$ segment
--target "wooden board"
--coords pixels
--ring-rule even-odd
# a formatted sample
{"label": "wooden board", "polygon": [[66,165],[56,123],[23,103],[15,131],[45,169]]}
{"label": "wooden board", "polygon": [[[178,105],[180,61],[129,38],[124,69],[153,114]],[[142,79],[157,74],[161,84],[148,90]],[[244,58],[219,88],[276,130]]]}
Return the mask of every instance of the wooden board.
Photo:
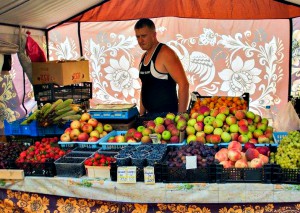
{"label": "wooden board", "polygon": [[24,172],[23,170],[11,169],[0,169],[0,179],[24,179]]}

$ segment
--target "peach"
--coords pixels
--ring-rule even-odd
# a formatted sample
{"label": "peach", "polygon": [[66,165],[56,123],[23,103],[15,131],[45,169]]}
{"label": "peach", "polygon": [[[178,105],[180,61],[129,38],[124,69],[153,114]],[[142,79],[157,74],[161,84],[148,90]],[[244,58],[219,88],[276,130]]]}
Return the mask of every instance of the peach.
{"label": "peach", "polygon": [[241,159],[247,162],[247,160],[246,156],[244,152],[241,152]]}
{"label": "peach", "polygon": [[262,147],[258,147],[256,148],[260,154],[262,154],[266,156],[269,156],[270,152],[270,148],[266,146],[260,146]]}
{"label": "peach", "polygon": [[215,155],[215,159],[219,161],[219,162],[226,161],[228,160],[227,153],[226,152],[222,152],[218,151]]}
{"label": "peach", "polygon": [[250,168],[261,168],[263,165],[263,161],[259,158],[255,158],[251,160],[250,164]]}
{"label": "peach", "polygon": [[240,159],[235,162],[235,166],[233,167],[238,168],[247,168],[248,166],[248,162],[244,159]]}
{"label": "peach", "polygon": [[266,156],[262,154],[259,154],[259,158],[262,160],[263,164],[263,165],[268,163],[269,162],[269,158]]}
{"label": "peach", "polygon": [[225,153],[227,156],[228,152],[228,149],[226,148],[222,148],[217,152]]}
{"label": "peach", "polygon": [[253,148],[248,148],[246,152],[245,153],[247,160],[250,161],[255,158],[258,158],[260,153],[259,153],[257,149]]}
{"label": "peach", "polygon": [[256,148],[255,144],[250,142],[247,142],[248,143],[245,143],[244,147],[246,151],[248,148]]}
{"label": "peach", "polygon": [[242,156],[240,151],[235,149],[229,149],[228,152],[228,159],[232,161],[236,161],[240,159],[241,159]]}
{"label": "peach", "polygon": [[220,164],[223,165],[224,168],[232,168],[233,166],[231,162],[227,160],[223,161],[221,161]]}
{"label": "peach", "polygon": [[236,141],[231,141],[228,145],[228,149],[235,149],[241,151],[242,150],[242,146],[240,142]]}

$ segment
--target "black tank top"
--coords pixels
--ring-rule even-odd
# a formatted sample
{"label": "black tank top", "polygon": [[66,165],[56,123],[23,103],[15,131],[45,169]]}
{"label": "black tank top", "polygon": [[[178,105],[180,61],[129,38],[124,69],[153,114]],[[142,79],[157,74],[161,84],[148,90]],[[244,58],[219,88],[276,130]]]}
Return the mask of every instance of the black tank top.
{"label": "black tank top", "polygon": [[154,52],[148,64],[144,64],[145,54],[142,59],[140,65],[140,69],[139,76],[141,80],[142,84],[142,90],[141,88],[143,106],[144,106],[147,112],[178,112],[178,101],[176,87],[176,83],[171,76],[167,73],[162,73],[155,69],[155,61],[159,52],[161,47],[165,44],[159,43]]}

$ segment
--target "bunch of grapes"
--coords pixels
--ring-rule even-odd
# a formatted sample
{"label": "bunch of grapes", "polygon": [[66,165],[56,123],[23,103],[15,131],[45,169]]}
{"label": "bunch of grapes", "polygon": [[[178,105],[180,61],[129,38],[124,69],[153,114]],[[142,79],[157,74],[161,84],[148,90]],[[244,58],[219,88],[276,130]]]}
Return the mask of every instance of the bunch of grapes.
{"label": "bunch of grapes", "polygon": [[5,169],[11,167],[11,166],[14,167],[14,162],[22,151],[26,150],[26,147],[22,144],[20,144],[16,142],[11,142],[13,143],[0,143],[0,169]]}
{"label": "bunch of grapes", "polygon": [[277,151],[274,156],[275,156],[275,162],[283,168],[290,169],[296,169],[300,168],[300,132],[298,131],[290,131],[287,136],[283,137],[277,149]]}

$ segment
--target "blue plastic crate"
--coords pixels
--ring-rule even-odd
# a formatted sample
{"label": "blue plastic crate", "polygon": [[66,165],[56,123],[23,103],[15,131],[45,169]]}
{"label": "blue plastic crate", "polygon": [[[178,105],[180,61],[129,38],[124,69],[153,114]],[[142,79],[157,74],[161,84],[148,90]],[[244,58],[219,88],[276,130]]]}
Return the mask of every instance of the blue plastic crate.
{"label": "blue plastic crate", "polygon": [[109,133],[105,136],[99,140],[99,144],[100,144],[103,150],[115,150],[124,148],[125,146],[132,145],[138,145],[143,144],[140,142],[132,142],[128,143],[126,142],[122,143],[112,142],[108,142],[109,138],[114,136],[121,135],[121,134],[125,135],[127,131],[115,131],[115,130]]}
{"label": "blue plastic crate", "polygon": [[138,111],[136,107],[134,107],[132,108],[127,110],[121,111],[104,111],[94,110],[96,111],[90,110],[89,112],[92,117],[98,119],[120,119],[125,120],[133,118],[133,117],[138,115],[139,112]]}
{"label": "blue plastic crate", "polygon": [[5,135],[10,136],[22,135],[35,136],[39,136],[38,130],[38,126],[36,121],[32,121],[30,124],[26,125],[21,125],[21,123],[26,119],[24,118],[23,118],[10,123],[5,120],[4,121],[4,127]]}
{"label": "blue plastic crate", "polygon": [[188,143],[187,142],[186,140],[181,141],[183,142],[177,143],[167,143],[167,146],[182,146]]}
{"label": "blue plastic crate", "polygon": [[286,132],[273,132],[273,136],[275,143],[279,144],[283,137],[287,136],[289,134]]}
{"label": "blue plastic crate", "polygon": [[84,148],[82,147],[89,148],[100,148],[99,145],[99,140],[95,142],[82,142],[76,141],[66,142],[58,141],[58,144],[63,148],[71,148],[80,147]]}

